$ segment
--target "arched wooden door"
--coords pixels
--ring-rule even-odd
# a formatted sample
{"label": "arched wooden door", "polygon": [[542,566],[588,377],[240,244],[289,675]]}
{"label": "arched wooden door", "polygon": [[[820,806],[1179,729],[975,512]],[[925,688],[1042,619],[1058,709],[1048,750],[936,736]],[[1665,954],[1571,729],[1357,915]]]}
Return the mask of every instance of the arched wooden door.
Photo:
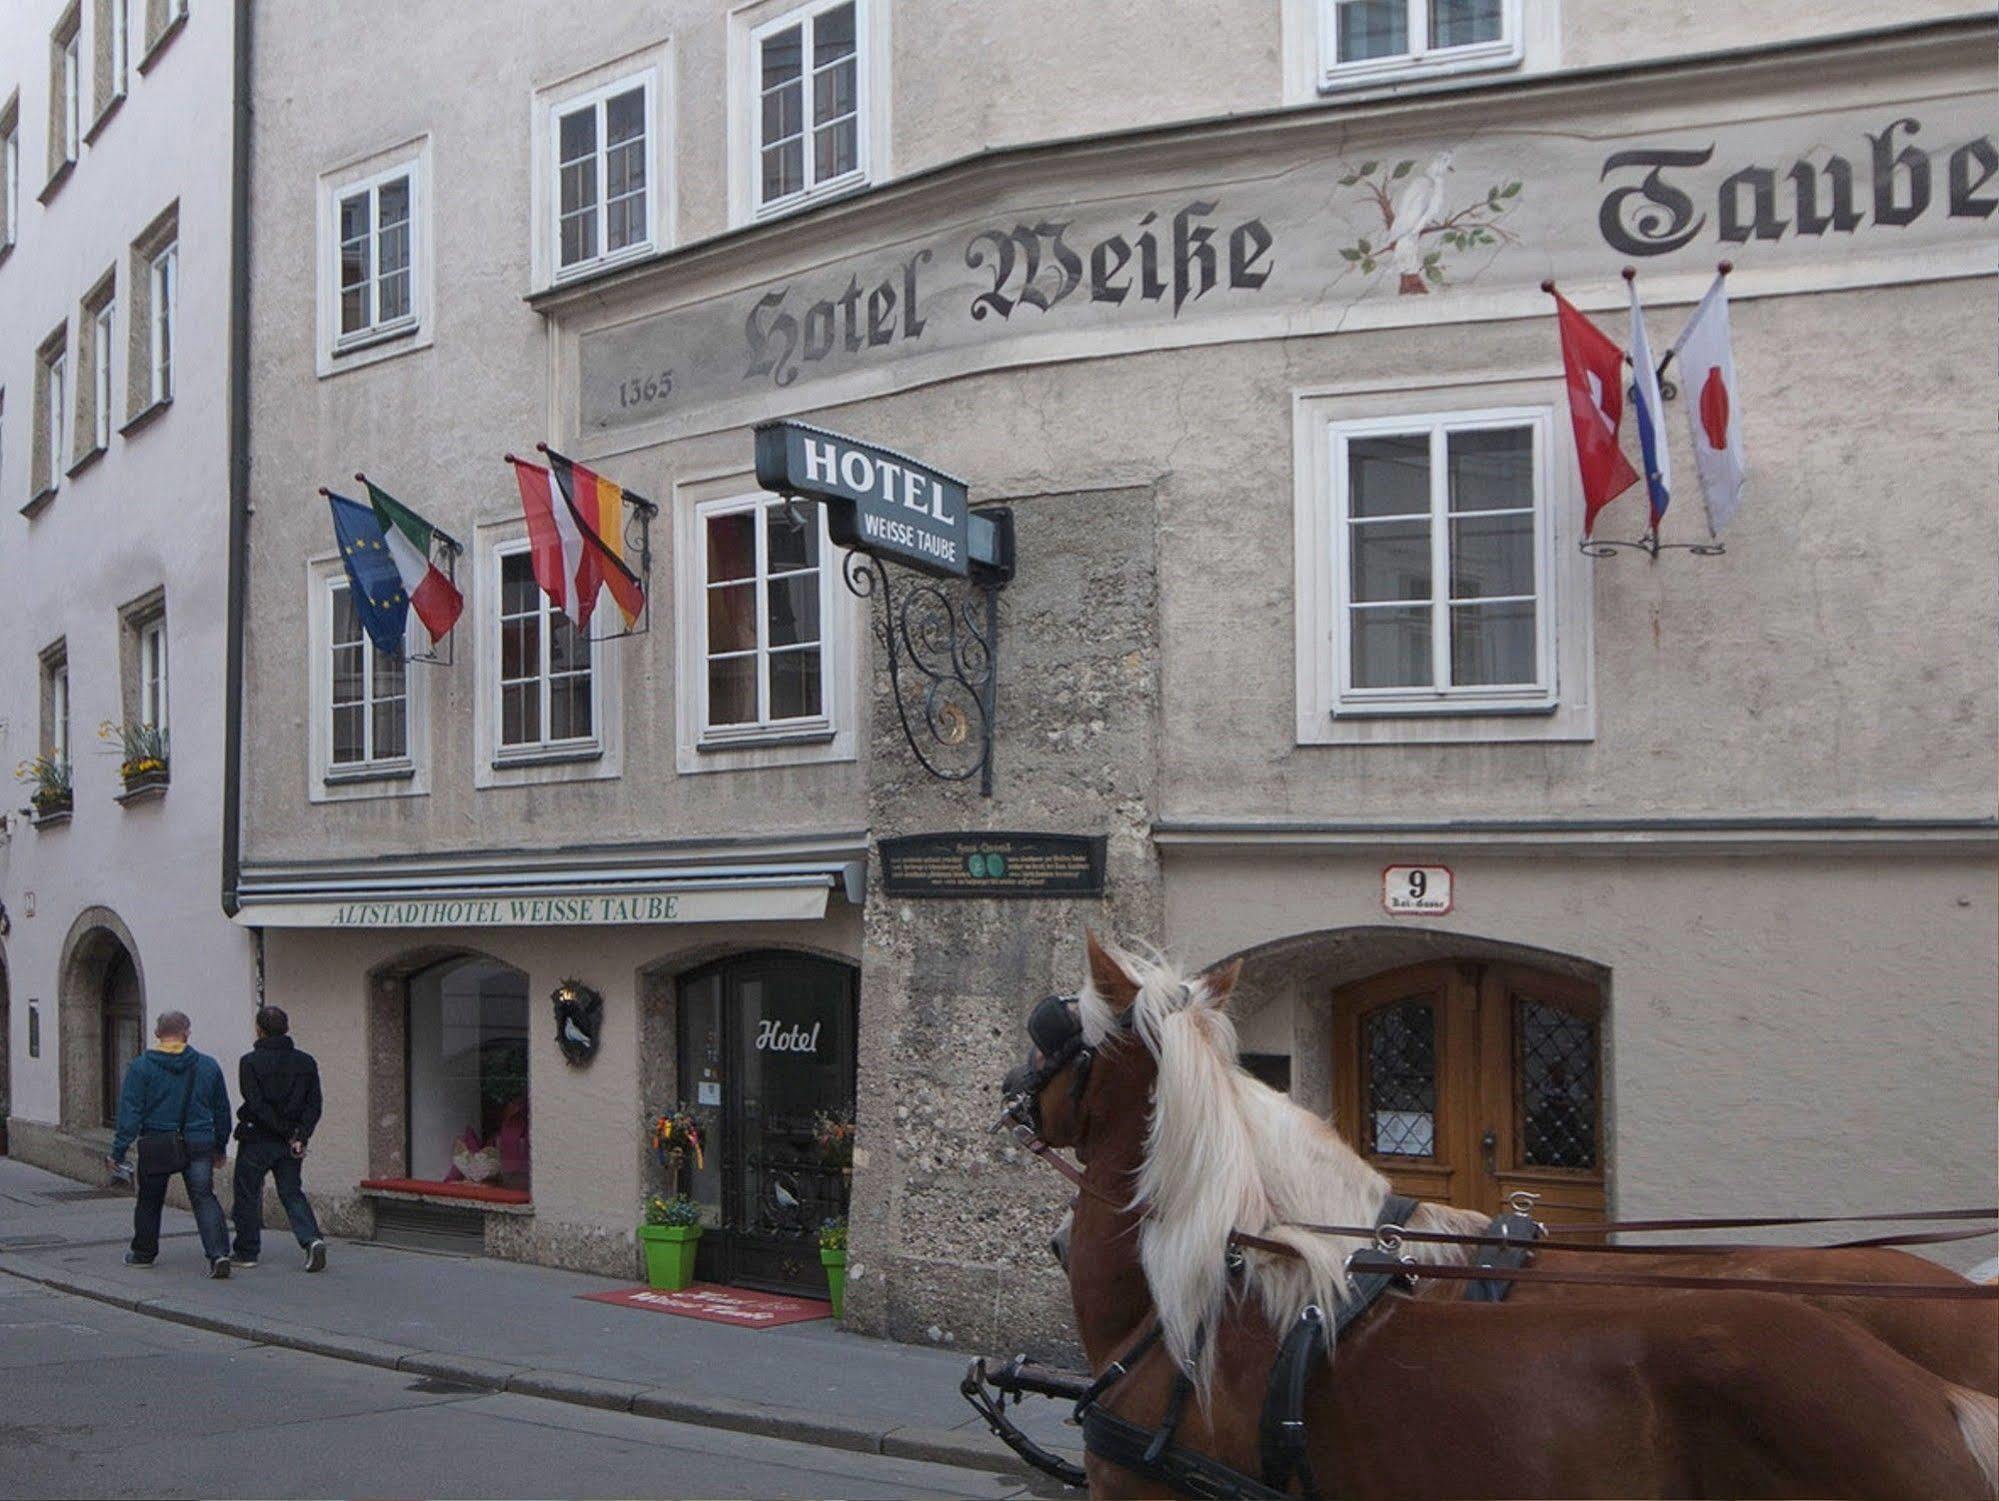
{"label": "arched wooden door", "polygon": [[1605,1208],[1600,994],[1586,982],[1507,965],[1440,963],[1392,972],[1346,988],[1335,996],[1333,1062],[1336,1124],[1349,1142],[1389,1177],[1400,1193],[1495,1213],[1514,1189],[1539,1193],[1537,1216],[1550,1223],[1601,1219]]}

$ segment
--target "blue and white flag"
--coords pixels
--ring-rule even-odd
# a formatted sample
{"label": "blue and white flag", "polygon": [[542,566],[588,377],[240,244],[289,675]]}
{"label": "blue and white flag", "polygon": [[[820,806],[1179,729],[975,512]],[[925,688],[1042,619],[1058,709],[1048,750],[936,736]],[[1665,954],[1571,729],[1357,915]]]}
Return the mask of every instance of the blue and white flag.
{"label": "blue and white flag", "polygon": [[1641,450],[1644,475],[1650,498],[1652,527],[1655,533],[1668,507],[1670,496],[1670,457],[1662,422],[1663,410],[1655,362],[1652,355],[1635,286],[1635,273],[1626,271],[1631,320],[1630,357],[1633,367],[1633,382],[1630,393]]}
{"label": "blue and white flag", "polygon": [[337,540],[350,584],[350,599],[359,622],[378,650],[396,659],[404,656],[409,601],[405,586],[374,509],[327,492]]}

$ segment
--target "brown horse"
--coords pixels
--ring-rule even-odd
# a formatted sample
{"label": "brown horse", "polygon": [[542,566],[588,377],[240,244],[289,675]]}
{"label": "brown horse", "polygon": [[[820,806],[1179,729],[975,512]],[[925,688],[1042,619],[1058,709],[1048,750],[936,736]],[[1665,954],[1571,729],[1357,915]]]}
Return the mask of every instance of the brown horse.
{"label": "brown horse", "polygon": [[[1435,1295],[1389,1298],[1361,1317],[1307,1391],[1312,1462],[1322,1489],[1355,1495],[1994,1495],[1999,1404],[1905,1358],[1856,1321],[1788,1296],[1636,1290],[1474,1305]],[[1236,1066],[1233,1030],[1221,1008],[1234,973],[1184,980],[1162,965],[1108,952],[1091,939],[1092,981],[1078,1002],[1095,1063],[1079,1083],[1074,1062],[1044,1079],[1037,1097],[1045,1140],[1077,1148],[1090,1186],[1077,1202],[1069,1265],[1078,1327],[1093,1370],[1102,1370],[1158,1319],[1164,1335],[1104,1397],[1105,1409],[1150,1427],[1161,1421],[1177,1366],[1194,1375],[1202,1398],[1188,1407],[1175,1442],[1253,1475],[1259,1473],[1258,1416],[1280,1332],[1308,1301],[1329,1308],[1345,1294],[1345,1243],[1284,1230],[1282,1220],[1370,1223],[1381,1201],[1365,1164],[1281,1115]],[[1294,1244],[1297,1259],[1251,1253],[1239,1281],[1224,1269],[1231,1228]],[[1101,1496],[1157,1494],[1159,1483],[1091,1457],[1092,1492]],[[1456,1229],[1462,1213],[1429,1205],[1416,1222]]]}

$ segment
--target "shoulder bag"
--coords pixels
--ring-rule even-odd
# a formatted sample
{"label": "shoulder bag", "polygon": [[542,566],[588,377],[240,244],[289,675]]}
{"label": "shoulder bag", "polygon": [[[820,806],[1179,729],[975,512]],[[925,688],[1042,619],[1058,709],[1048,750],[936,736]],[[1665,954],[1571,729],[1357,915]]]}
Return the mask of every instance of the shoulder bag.
{"label": "shoulder bag", "polygon": [[179,1123],[172,1133],[142,1133],[137,1140],[137,1170],[142,1175],[169,1175],[185,1171],[191,1165],[192,1155],[184,1132],[200,1062],[198,1056],[192,1062],[182,1100]]}

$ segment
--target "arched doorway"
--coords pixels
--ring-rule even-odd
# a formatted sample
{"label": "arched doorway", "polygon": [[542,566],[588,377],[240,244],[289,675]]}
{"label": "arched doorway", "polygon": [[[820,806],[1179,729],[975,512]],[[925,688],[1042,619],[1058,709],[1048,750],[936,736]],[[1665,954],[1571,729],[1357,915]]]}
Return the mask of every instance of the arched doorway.
{"label": "arched doorway", "polygon": [[100,1101],[103,1125],[116,1127],[118,1102],[127,1068],[144,1049],[144,1014],[143,995],[136,966],[130,952],[119,944],[108,960],[98,995],[100,1047]]}
{"label": "arched doorway", "polygon": [[65,939],[59,973],[57,1020],[60,1054],[60,1118],[65,1131],[93,1133],[115,1125],[118,1098],[127,1066],[145,1048],[147,1014],[143,965],[129,928],[109,909],[94,906],[78,915]]}
{"label": "arched doorway", "polygon": [[1605,1193],[1601,992],[1589,981],[1506,963],[1440,962],[1399,969],[1344,987],[1333,998],[1332,1072],[1336,1124],[1347,1139],[1394,1182],[1398,1192],[1494,1213],[1515,1189],[1538,1193],[1537,1215],[1550,1223],[1602,1219]]}
{"label": "arched doorway", "polygon": [[855,1108],[857,994],[853,967],[800,953],[763,952],[730,957],[684,975],[678,983],[678,1097],[696,1116],[705,1137],[704,1161],[684,1168],[684,1188],[702,1205],[708,1229],[700,1242],[698,1275],[707,1280],[823,1296],[824,1276],[817,1257],[817,1231],[825,1219],[846,1215],[851,1175],[851,1131]]}

